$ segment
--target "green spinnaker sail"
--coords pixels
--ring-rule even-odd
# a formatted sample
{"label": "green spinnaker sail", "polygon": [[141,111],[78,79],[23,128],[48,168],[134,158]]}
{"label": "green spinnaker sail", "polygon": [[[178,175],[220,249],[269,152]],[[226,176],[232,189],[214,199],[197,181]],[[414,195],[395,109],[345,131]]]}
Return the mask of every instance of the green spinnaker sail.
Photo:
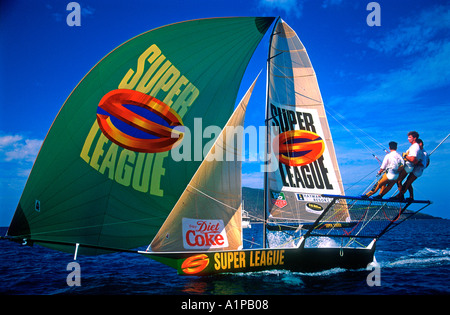
{"label": "green spinnaker sail", "polygon": [[[202,126],[215,125],[223,127],[231,115],[244,71],[255,49],[272,22],[273,18],[244,17],[203,19],[173,24],[144,33],[119,46],[105,57],[84,77],[66,100],[48,133],[31,172],[8,231],[9,236],[36,240],[124,249],[136,248],[148,244],[156,234],[201,163],[201,159],[194,155],[194,122],[201,118]],[[189,161],[174,161],[169,150],[172,145],[180,145],[167,134],[173,127],[182,125],[193,134],[183,134],[183,146],[192,148]],[[46,244],[56,249],[73,252],[73,246]],[[97,254],[102,252],[81,246],[80,254]]]}

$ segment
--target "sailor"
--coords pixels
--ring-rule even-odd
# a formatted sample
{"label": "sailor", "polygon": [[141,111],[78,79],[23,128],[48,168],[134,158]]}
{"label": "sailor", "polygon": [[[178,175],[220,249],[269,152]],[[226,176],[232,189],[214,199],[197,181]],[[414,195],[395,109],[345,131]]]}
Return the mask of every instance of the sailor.
{"label": "sailor", "polygon": [[397,143],[393,141],[389,143],[390,152],[384,158],[381,166],[379,171],[377,175],[384,173],[381,178],[373,189],[365,195],[361,196],[364,198],[370,197],[374,194],[380,189],[380,194],[373,199],[381,199],[393,186],[395,184],[401,170],[403,169],[404,163],[402,156],[397,152]]}
{"label": "sailor", "polygon": [[408,190],[410,195],[410,199],[414,199],[412,183],[423,174],[424,169],[427,168],[430,162],[428,155],[428,154],[424,149],[424,145],[422,140],[421,139],[417,139],[416,141],[419,146],[421,159],[414,167],[413,171],[410,173],[406,181],[402,186],[402,188],[399,195],[400,195],[399,199],[402,199],[406,190]]}
{"label": "sailor", "polygon": [[[402,154],[405,161],[405,165],[402,171],[401,171],[397,180],[397,184],[399,192],[403,191],[402,190],[402,183],[405,178],[414,170],[414,166],[418,163],[417,155],[419,154],[420,148],[417,140],[419,136],[418,132],[414,131],[410,131],[408,134],[408,140],[411,145],[407,152]],[[403,194],[398,194],[395,199],[403,199]]]}

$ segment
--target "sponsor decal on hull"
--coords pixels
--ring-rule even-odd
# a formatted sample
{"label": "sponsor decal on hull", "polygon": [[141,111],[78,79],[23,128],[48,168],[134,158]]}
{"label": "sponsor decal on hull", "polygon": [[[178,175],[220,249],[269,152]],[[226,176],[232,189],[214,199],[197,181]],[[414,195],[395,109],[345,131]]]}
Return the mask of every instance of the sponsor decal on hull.
{"label": "sponsor decal on hull", "polygon": [[195,275],[208,274],[226,272],[234,272],[282,268],[285,264],[285,250],[283,249],[278,250],[270,249],[265,250],[233,251],[216,252],[201,254],[197,254],[184,259],[182,261],[180,269],[180,274]]}

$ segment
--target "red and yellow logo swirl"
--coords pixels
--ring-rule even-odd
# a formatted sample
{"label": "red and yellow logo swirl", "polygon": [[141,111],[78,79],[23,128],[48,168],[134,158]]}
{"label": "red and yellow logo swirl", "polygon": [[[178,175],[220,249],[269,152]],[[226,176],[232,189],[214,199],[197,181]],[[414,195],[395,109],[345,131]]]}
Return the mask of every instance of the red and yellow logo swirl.
{"label": "red and yellow logo swirl", "polygon": [[[149,153],[155,153],[168,151],[181,142],[183,135],[180,131],[171,129],[174,127],[183,125],[181,118],[173,109],[161,101],[153,97],[135,90],[121,89],[117,89],[109,92],[102,98],[98,106],[97,121],[101,130],[106,137],[113,142],[122,147],[133,151]],[[138,108],[144,109],[150,118],[146,118],[141,114],[136,113]],[[122,124],[120,129],[115,125]]]}
{"label": "red and yellow logo swirl", "polygon": [[207,267],[209,263],[209,259],[207,255],[205,254],[201,254],[193,256],[192,256],[188,258],[182,263],[181,268],[182,271],[187,274],[196,274],[202,271]]}
{"label": "red and yellow logo swirl", "polygon": [[275,154],[280,162],[286,165],[293,166],[300,166],[309,164],[315,161],[321,157],[325,149],[325,145],[324,141],[320,136],[313,132],[302,130],[291,130],[280,134],[274,139],[273,148]]}

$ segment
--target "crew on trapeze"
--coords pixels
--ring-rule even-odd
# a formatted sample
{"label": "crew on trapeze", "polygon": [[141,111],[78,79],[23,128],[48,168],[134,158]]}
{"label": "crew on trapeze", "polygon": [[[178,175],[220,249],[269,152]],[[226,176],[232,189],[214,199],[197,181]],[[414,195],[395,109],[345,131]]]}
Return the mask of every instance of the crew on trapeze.
{"label": "crew on trapeze", "polygon": [[[380,189],[380,194],[372,199],[382,199],[385,194],[397,183],[399,194],[391,199],[398,200],[403,200],[405,192],[408,190],[410,194],[410,199],[413,199],[413,192],[412,183],[423,174],[423,170],[429,165],[429,160],[427,152],[423,149],[423,141],[419,138],[419,134],[415,131],[408,132],[408,140],[411,145],[407,152],[403,154],[403,157],[396,152],[397,147],[397,143],[393,142],[389,143],[390,152],[385,157],[378,173],[379,176],[384,172],[383,176],[381,178],[371,191],[361,197],[366,198],[370,197]],[[402,182],[406,177],[406,181],[403,185]]]}
{"label": "crew on trapeze", "polygon": [[[399,190],[399,194],[393,198],[397,200],[404,200],[404,195],[408,189],[410,195],[409,199],[414,199],[412,183],[423,174],[424,169],[428,167],[430,160],[427,153],[424,149],[423,141],[419,139],[419,135],[416,131],[412,131],[408,133],[408,140],[411,144],[411,145],[407,152],[403,156],[406,162],[404,172],[401,173],[397,181],[397,185]],[[402,186],[402,182],[405,177],[406,179],[405,183]]]}
{"label": "crew on trapeze", "polygon": [[397,143],[393,141],[389,143],[390,154],[389,152],[384,158],[380,169],[377,174],[378,175],[384,174],[374,187],[366,194],[361,197],[366,198],[373,196],[379,189],[380,191],[378,196],[374,197],[374,199],[381,199],[394,185],[399,177],[400,172],[404,169],[404,161],[401,155],[397,151]]}

